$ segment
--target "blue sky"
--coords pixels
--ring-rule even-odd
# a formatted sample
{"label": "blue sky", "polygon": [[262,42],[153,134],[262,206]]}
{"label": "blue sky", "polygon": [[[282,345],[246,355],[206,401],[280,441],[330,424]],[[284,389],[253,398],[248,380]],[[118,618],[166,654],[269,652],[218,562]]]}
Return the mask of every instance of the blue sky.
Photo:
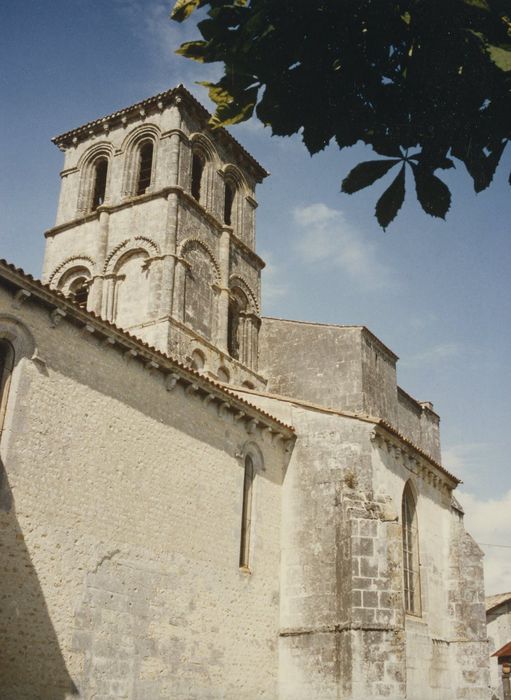
{"label": "blue sky", "polygon": [[[263,308],[266,315],[343,324],[365,324],[399,355],[399,385],[420,400],[431,400],[442,418],[443,463],[465,481],[459,495],[467,510],[467,524],[479,542],[510,545],[511,493],[509,458],[511,450],[511,375],[508,349],[511,344],[511,311],[509,273],[511,268],[509,150],[490,190],[476,196],[460,166],[446,175],[455,201],[446,222],[435,220],[418,210],[412,193],[396,221],[383,233],[372,216],[380,187],[352,196],[340,194],[340,180],[358,160],[373,157],[360,146],[341,154],[333,146],[311,159],[298,138],[275,138],[256,121],[233,128],[234,135],[272,174],[258,189],[257,250],[268,263],[263,282]],[[27,0],[4,3],[0,15],[0,141],[3,166],[0,170],[0,254],[38,277],[41,267],[44,242],[43,231],[54,224],[62,155],[50,142],[50,137],[183,82],[209,108],[206,90],[194,85],[194,81],[215,78],[216,67],[197,65],[172,54],[178,44],[196,34],[192,21],[181,26],[167,20],[171,3],[158,0]],[[488,592],[511,590],[511,549],[484,546]]]}

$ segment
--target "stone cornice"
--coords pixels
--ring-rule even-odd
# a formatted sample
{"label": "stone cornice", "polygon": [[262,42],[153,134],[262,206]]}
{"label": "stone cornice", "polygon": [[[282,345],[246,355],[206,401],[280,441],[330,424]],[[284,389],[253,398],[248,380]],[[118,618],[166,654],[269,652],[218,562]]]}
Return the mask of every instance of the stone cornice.
{"label": "stone cornice", "polygon": [[219,235],[224,230],[229,229],[233,244],[262,270],[265,266],[265,262],[227,227],[209,212],[189,193],[179,186],[168,186],[158,190],[140,195],[128,197],[117,204],[104,203],[93,212],[89,212],[69,221],[53,227],[44,232],[44,236],[48,238],[87,222],[99,219],[101,212],[113,213],[152,200],[165,198],[170,194],[175,194],[182,199],[198,213],[208,221],[208,222]]}
{"label": "stone cornice", "polygon": [[[203,120],[208,122],[212,116],[201,103],[181,84],[176,87],[153,96],[122,109],[59,135],[50,140],[63,151],[94,135],[108,133],[113,127],[125,126],[130,119],[146,118],[150,112],[160,112],[172,104],[178,104],[181,100],[196,111]],[[256,177],[257,181],[261,181],[269,174],[247,150],[224,128],[217,128],[214,132],[228,142],[231,147],[249,163]]]}
{"label": "stone cornice", "polygon": [[455,488],[461,481],[420,448],[405,437],[389,424],[384,421],[379,421],[370,437],[376,442],[380,448],[386,448],[389,454],[414,474],[434,487],[450,491]]}
{"label": "stone cornice", "polygon": [[102,342],[100,346],[105,350],[116,350],[122,353],[125,359],[140,362],[154,376],[162,376],[167,389],[171,390],[179,383],[185,388],[193,385],[193,390],[187,393],[193,400],[201,399],[207,404],[214,402],[223,407],[223,413],[237,415],[242,411],[248,432],[257,427],[270,433],[278,442],[282,441],[287,449],[291,448],[295,430],[275,417],[256,407],[221,384],[187,367],[176,359],[164,354],[118,327],[79,307],[59,292],[53,290],[4,260],[0,260],[0,282],[13,292],[13,304],[19,303],[19,291],[24,290],[26,299],[25,304],[38,303],[48,310],[50,324],[54,327],[63,322],[70,323],[84,331],[88,337],[93,336]]}
{"label": "stone cornice", "polygon": [[423,449],[407,438],[388,422],[380,418],[370,415],[357,413],[345,410],[334,409],[301,399],[242,387],[235,390],[240,393],[264,397],[304,407],[317,412],[334,415],[356,420],[374,425],[374,429],[371,436],[373,440],[377,438],[387,442],[400,449],[409,450],[414,458],[419,462],[423,459],[422,468],[428,469],[437,477],[444,480],[451,490],[463,482],[452,474]]}

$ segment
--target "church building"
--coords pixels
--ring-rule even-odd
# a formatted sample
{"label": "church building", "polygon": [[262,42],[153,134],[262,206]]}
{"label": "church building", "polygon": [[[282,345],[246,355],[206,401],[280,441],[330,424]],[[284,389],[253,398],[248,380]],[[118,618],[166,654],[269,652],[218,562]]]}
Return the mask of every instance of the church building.
{"label": "church building", "polygon": [[217,700],[490,700],[482,552],[464,528],[463,511],[453,494],[460,481],[442,466],[438,416],[429,402],[415,400],[396,384],[397,356],[364,326],[342,326],[261,317],[261,260],[255,250],[255,189],[268,173],[226,130],[209,127],[209,114],[184,87],[180,86],[53,138],[64,157],[56,225],[48,231],[41,281],[4,261],[0,262],[0,687],[1,700]]}

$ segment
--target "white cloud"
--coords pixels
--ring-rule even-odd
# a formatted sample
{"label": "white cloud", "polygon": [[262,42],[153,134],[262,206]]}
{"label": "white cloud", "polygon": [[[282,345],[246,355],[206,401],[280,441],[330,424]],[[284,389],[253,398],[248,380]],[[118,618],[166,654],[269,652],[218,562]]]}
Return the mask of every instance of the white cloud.
{"label": "white cloud", "polygon": [[[509,535],[511,528],[511,489],[503,494],[501,498],[484,500],[473,494],[469,493],[460,494],[459,499],[465,510],[465,525],[468,531],[481,546],[485,554],[484,564],[486,591],[486,595],[511,591],[511,549],[506,548],[510,544]],[[505,545],[502,547],[487,545]]]}
{"label": "white cloud", "polygon": [[200,16],[200,11],[196,13],[196,18],[180,24],[170,20],[170,14],[173,4],[165,0],[116,0],[118,10],[129,20],[134,36],[145,45],[159,67],[158,72],[154,74],[154,78],[147,87],[149,91],[170,88],[182,82],[201,102],[207,102],[207,89],[193,84],[196,80],[215,82],[221,74],[221,65],[200,64],[176,55],[175,51],[185,41],[200,38],[200,34],[196,26],[196,21]]}
{"label": "white cloud", "polygon": [[401,367],[416,367],[428,364],[432,364],[449,359],[460,357],[463,351],[462,345],[453,342],[442,343],[431,346],[417,353],[404,358],[400,362]]}
{"label": "white cloud", "polygon": [[465,481],[470,476],[478,474],[487,457],[491,446],[485,442],[466,443],[450,445],[442,449],[442,461],[445,467],[457,476],[461,476]]}
{"label": "white cloud", "polygon": [[284,296],[288,293],[289,286],[285,269],[282,265],[275,263],[272,254],[264,250],[261,254],[266,263],[266,265],[262,272],[262,285],[261,283],[263,302],[263,306],[270,305],[275,301]]}
{"label": "white cloud", "polygon": [[395,286],[395,281],[392,272],[378,257],[375,244],[367,240],[363,233],[347,222],[343,212],[329,207],[322,203],[297,208],[293,210],[293,219],[302,233],[296,244],[296,249],[303,259],[310,263],[320,263],[329,264],[341,269],[357,288],[367,290],[375,290]]}

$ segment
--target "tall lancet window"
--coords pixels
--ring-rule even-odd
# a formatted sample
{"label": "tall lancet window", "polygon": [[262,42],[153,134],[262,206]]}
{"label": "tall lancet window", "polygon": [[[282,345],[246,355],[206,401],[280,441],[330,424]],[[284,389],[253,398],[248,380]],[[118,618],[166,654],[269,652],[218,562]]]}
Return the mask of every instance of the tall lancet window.
{"label": "tall lancet window", "polygon": [[234,185],[231,182],[227,181],[225,185],[224,202],[224,223],[227,225],[232,225],[232,216],[234,200],[236,192]]}
{"label": "tall lancet window", "polygon": [[404,606],[407,613],[419,616],[421,613],[421,598],[420,583],[419,560],[418,527],[416,507],[416,501],[410,483],[407,483],[403,492],[402,505],[402,534],[403,556],[403,576]]}
{"label": "tall lancet window", "polygon": [[242,519],[241,526],[240,554],[239,561],[240,568],[248,569],[250,561],[250,540],[251,528],[252,506],[252,495],[254,475],[254,466],[252,458],[249,454],[245,456],[245,465],[243,489]]}
{"label": "tall lancet window", "polygon": [[4,339],[0,339],[0,436],[3,428],[12,371],[14,366],[14,349],[10,342]]}
{"label": "tall lancet window", "polygon": [[108,168],[108,160],[105,158],[99,158],[94,165],[94,183],[91,209],[94,211],[104,203],[106,188]]}
{"label": "tall lancet window", "polygon": [[139,195],[144,194],[151,183],[153,158],[153,151],[154,149],[152,141],[146,141],[140,146],[139,155],[139,164],[137,185],[136,194]]}
{"label": "tall lancet window", "polygon": [[204,159],[200,153],[194,153],[192,160],[192,172],[191,191],[192,195],[196,200],[200,202],[201,198],[201,189],[203,174],[205,163]]}

